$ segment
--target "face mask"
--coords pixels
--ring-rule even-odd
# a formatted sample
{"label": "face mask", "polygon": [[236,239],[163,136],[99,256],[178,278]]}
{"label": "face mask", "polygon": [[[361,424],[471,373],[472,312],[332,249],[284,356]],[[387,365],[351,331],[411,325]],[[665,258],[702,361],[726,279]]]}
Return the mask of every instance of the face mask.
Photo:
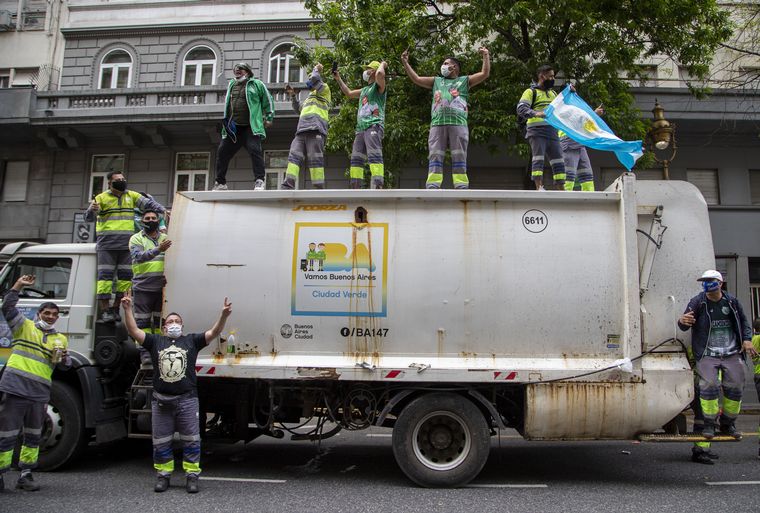
{"label": "face mask", "polygon": [[157,230],[159,226],[159,222],[157,221],[150,221],[148,222],[143,222],[143,225],[147,232],[151,233]]}
{"label": "face mask", "polygon": [[115,190],[123,192],[126,190],[127,186],[127,182],[125,181],[114,181],[113,183],[112,181],[112,186]]}
{"label": "face mask", "polygon": [[182,332],[182,324],[178,324],[174,323],[176,324],[171,324],[166,327],[167,334],[169,338],[175,339],[181,336]]}
{"label": "face mask", "polygon": [[549,80],[544,80],[543,83],[544,88],[548,90],[554,87],[555,81],[554,79],[547,79]]}
{"label": "face mask", "polygon": [[443,77],[447,77],[450,75],[451,71],[448,65],[441,65],[440,72]]}
{"label": "face mask", "polygon": [[704,292],[711,292],[716,291],[721,288],[720,287],[720,282],[716,281],[704,281],[703,280],[702,285]]}
{"label": "face mask", "polygon": [[369,82],[371,74],[371,71],[369,70],[365,70],[363,73],[362,77],[365,82]]}
{"label": "face mask", "polygon": [[53,329],[54,324],[52,324],[48,323],[40,318],[36,320],[35,325],[38,329],[45,331],[49,331],[49,330]]}

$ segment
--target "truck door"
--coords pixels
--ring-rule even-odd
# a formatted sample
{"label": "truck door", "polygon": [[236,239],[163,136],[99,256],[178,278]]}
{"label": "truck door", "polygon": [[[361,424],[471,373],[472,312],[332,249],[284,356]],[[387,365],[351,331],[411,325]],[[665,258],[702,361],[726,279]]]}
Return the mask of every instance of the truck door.
{"label": "truck door", "polygon": [[[23,288],[19,296],[18,309],[27,317],[32,319],[41,304],[45,302],[52,302],[57,304],[60,310],[60,316],[55,328],[62,333],[68,333],[71,308],[73,287],[71,282],[72,272],[77,263],[78,255],[51,255],[29,256],[21,255],[7,265],[0,276],[0,290],[3,294],[10,289],[19,277],[26,274],[31,274],[36,276],[35,286]],[[9,343],[11,338],[6,322],[1,318],[0,323],[0,363],[4,363],[7,356],[3,352],[10,352]]]}

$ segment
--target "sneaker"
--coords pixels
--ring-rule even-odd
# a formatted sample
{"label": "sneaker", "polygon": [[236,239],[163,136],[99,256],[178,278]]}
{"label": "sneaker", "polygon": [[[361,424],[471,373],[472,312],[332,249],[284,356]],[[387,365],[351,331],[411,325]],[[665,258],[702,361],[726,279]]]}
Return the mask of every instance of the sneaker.
{"label": "sneaker", "polygon": [[170,477],[166,475],[158,474],[154,488],[154,491],[159,493],[165,491],[169,488],[170,484]]}
{"label": "sneaker", "polygon": [[194,474],[188,474],[186,482],[186,489],[187,493],[198,493],[199,490],[198,485],[198,476]]}
{"label": "sneaker", "polygon": [[537,190],[538,191],[545,191],[547,190],[543,187],[545,186],[539,186]]}
{"label": "sneaker", "polygon": [[742,435],[737,429],[734,422],[732,422],[721,425],[720,429],[721,433],[732,437],[738,440],[742,440]]}
{"label": "sneaker", "polygon": [[265,185],[263,180],[259,179],[256,179],[254,183],[254,190],[265,190]]}
{"label": "sneaker", "polygon": [[37,491],[40,489],[40,485],[34,481],[33,477],[31,473],[29,473],[19,478],[16,484],[15,488],[26,491]]}
{"label": "sneaker", "polygon": [[707,452],[700,450],[692,451],[691,461],[697,463],[709,465],[713,465],[714,461],[710,458]]}
{"label": "sneaker", "polygon": [[213,187],[212,190],[213,191],[221,191],[228,190],[228,188],[226,184],[222,184],[217,182],[215,182]]}

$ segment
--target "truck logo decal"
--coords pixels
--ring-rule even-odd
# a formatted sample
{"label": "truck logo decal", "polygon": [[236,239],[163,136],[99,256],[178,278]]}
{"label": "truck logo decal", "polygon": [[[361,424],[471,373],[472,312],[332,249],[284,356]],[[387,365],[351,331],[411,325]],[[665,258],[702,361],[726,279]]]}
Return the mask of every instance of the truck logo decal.
{"label": "truck logo decal", "polygon": [[354,223],[295,223],[292,264],[291,315],[320,316],[387,317],[388,223],[369,223],[358,225]]}
{"label": "truck logo decal", "polygon": [[303,205],[297,205],[293,207],[292,211],[343,211],[347,210],[347,205],[343,204],[334,205],[328,204],[307,204]]}

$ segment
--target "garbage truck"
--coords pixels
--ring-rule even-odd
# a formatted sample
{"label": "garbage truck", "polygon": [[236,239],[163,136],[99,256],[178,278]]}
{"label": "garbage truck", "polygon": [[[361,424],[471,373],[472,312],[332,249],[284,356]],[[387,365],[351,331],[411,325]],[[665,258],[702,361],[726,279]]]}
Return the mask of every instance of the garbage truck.
{"label": "garbage truck", "polygon": [[[166,254],[164,311],[182,314],[186,332],[202,331],[213,325],[225,296],[235,305],[224,333],[200,352],[196,365],[204,437],[247,442],[261,436],[316,441],[341,431],[379,427],[391,429],[393,454],[402,472],[418,485],[433,487],[461,486],[476,477],[486,462],[494,434],[512,428],[527,440],[623,440],[657,432],[679,415],[693,398],[693,377],[685,352],[690,336],[676,330],[676,318],[697,288],[696,277],[715,264],[706,203],[696,187],[682,181],[638,181],[627,172],[602,192],[479,190],[382,190],[218,191],[178,193],[174,198],[170,228],[171,247]],[[22,291],[20,305],[30,316],[41,301],[54,301],[62,308],[58,329],[68,333],[75,366],[67,372],[56,371],[41,455],[41,464],[52,469],[74,458],[88,442],[103,443],[127,436],[150,436],[149,375],[140,369],[135,347],[120,323],[96,323],[94,244],[14,244],[1,250],[9,261],[0,275],[3,290],[22,274],[37,274],[39,286]],[[10,338],[0,339],[0,364],[8,356]]]}

